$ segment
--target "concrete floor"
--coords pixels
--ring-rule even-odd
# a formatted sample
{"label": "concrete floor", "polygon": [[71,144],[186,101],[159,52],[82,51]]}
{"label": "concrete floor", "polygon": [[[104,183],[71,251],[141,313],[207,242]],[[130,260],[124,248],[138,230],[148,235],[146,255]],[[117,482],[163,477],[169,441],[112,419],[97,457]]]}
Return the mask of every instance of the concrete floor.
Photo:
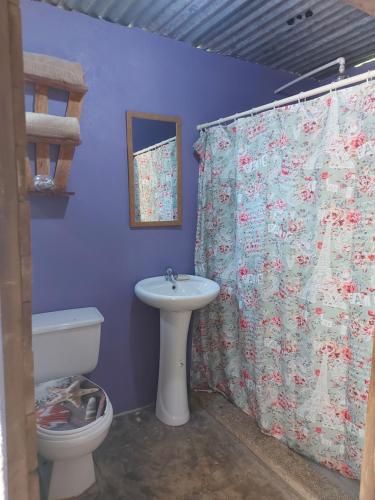
{"label": "concrete floor", "polygon": [[299,500],[315,499],[324,500],[345,500],[358,498],[358,482],[321,473],[321,468],[295,453],[278,441],[262,434],[250,417],[217,394],[200,394],[193,395],[191,419],[185,426],[172,428],[164,425],[155,418],[153,408],[146,408],[138,412],[116,417],[106,440],[95,454],[97,482],[90,490],[80,496],[78,500],[141,500],[145,499],[172,500]]}
{"label": "concrete floor", "polygon": [[294,491],[298,492],[303,499],[330,500],[354,500],[359,498],[359,481],[349,479],[336,472],[319,465],[293,451],[280,441],[272,437],[267,436],[261,433],[254,419],[250,417],[218,394],[196,393],[194,397],[198,399],[202,407],[221,424],[227,429],[254,454],[258,457],[261,462],[285,481]]}

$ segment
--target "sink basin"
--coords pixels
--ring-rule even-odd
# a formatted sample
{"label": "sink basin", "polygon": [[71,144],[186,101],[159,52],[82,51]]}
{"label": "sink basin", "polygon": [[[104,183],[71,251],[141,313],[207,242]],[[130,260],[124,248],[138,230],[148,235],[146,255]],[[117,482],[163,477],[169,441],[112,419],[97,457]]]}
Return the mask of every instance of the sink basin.
{"label": "sink basin", "polygon": [[163,423],[173,426],[184,425],[190,418],[187,391],[186,352],[187,338],[192,311],[203,307],[210,303],[218,294],[220,289],[219,285],[213,281],[199,276],[185,275],[187,279],[171,282],[166,280],[164,276],[153,277],[142,280],[135,285],[135,295],[145,303],[160,310],[160,353],[158,386],[156,406],[156,415]]}
{"label": "sink basin", "polygon": [[140,300],[149,305],[157,308],[169,311],[190,311],[201,308],[210,303],[219,294],[219,286],[216,282],[200,276],[186,275],[189,279],[173,282],[166,281],[164,276],[153,277],[142,280],[135,285],[135,293]]}

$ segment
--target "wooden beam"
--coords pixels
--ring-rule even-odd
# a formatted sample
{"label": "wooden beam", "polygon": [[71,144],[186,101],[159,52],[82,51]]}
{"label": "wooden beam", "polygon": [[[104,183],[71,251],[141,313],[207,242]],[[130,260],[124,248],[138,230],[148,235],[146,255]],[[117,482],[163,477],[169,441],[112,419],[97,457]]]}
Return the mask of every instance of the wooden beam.
{"label": "wooden beam", "polygon": [[[42,142],[36,142],[36,174],[41,175],[50,175],[50,151],[49,144]],[[35,113],[41,113],[48,114],[48,87],[43,85],[36,85],[35,89],[34,108]]]}
{"label": "wooden beam", "polygon": [[40,54],[24,52],[24,77],[26,81],[38,84],[43,84],[49,87],[58,88],[63,90],[77,92],[81,94],[87,93],[87,88],[84,82],[84,76],[82,68],[80,64],[62,59]]}
{"label": "wooden beam", "polygon": [[75,148],[74,145],[64,145],[60,147],[59,155],[56,167],[54,181],[56,190],[60,190],[65,191],[66,189],[70,172],[72,160],[74,155]]}
{"label": "wooden beam", "polygon": [[375,16],[375,0],[343,0],[348,4],[349,4],[357,9],[362,11],[371,16]]}
{"label": "wooden beam", "polygon": [[[56,190],[62,192],[66,192],[72,162],[75,150],[74,146],[70,145],[62,145],[60,147],[59,154],[56,166],[54,181]],[[68,102],[66,113],[66,117],[72,117],[78,120],[80,119],[81,110],[83,102],[83,95],[75,92],[70,92]]]}
{"label": "wooden beam", "polygon": [[74,117],[78,119],[79,121],[81,112],[83,102],[83,98],[82,94],[77,93],[73,92],[70,92],[67,105],[66,116],[70,117]]}
{"label": "wooden beam", "polygon": [[50,144],[69,144],[78,145],[80,142],[80,128],[78,119],[73,117],[65,117],[38,113],[26,112],[26,128],[28,141],[37,143],[42,142]]}
{"label": "wooden beam", "polygon": [[35,97],[34,110],[37,113],[41,113],[48,114],[48,87],[47,87],[43,85],[36,85],[35,93]]}

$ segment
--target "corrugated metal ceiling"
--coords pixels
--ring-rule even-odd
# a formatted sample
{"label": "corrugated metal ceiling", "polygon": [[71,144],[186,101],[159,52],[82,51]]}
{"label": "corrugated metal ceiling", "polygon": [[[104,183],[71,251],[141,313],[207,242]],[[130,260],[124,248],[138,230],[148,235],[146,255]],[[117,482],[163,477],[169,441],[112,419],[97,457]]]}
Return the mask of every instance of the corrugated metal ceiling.
{"label": "corrugated metal ceiling", "polygon": [[[129,27],[137,27],[188,43],[199,48],[299,74],[306,72],[340,56],[345,56],[348,68],[375,55],[375,18],[346,4],[341,0],[43,0],[49,3],[68,10],[74,10]],[[332,68],[318,76],[322,78],[334,73],[338,68]]]}

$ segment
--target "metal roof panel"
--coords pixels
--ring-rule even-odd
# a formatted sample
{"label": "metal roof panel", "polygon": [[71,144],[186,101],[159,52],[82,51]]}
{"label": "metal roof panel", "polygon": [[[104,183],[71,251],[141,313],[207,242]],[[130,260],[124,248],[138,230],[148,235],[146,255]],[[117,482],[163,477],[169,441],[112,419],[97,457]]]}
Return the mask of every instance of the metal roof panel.
{"label": "metal roof panel", "polygon": [[[359,63],[375,54],[375,18],[339,0],[42,0],[48,3],[69,10],[77,11],[129,27],[138,27],[165,36],[176,39],[206,50],[298,74],[307,72],[341,55],[346,58],[348,66]],[[325,77],[335,73],[336,69],[332,67],[320,76]]]}

